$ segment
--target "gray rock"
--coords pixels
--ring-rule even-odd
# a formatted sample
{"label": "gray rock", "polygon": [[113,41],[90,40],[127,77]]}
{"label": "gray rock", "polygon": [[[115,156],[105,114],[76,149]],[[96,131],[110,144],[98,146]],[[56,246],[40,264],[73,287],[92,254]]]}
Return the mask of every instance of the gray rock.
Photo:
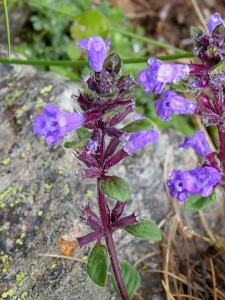
{"label": "gray rock", "polygon": [[[0,84],[0,175],[0,246],[1,264],[0,299],[19,299],[80,300],[91,299],[95,300],[118,299],[117,295],[113,292],[110,280],[105,288],[98,287],[88,278],[85,263],[60,257],[56,258],[40,256],[40,254],[53,254],[61,256],[58,242],[58,238],[67,233],[73,235],[89,232],[79,221],[79,205],[89,201],[93,209],[97,212],[95,181],[91,180],[82,181],[74,174],[81,166],[70,150],[63,148],[63,142],[51,147],[46,144],[44,139],[34,135],[32,128],[32,120],[34,115],[40,113],[45,103],[54,102],[63,110],[72,111],[74,103],[70,97],[72,93],[77,94],[79,85],[53,73],[45,73],[37,72],[34,68],[26,66],[0,64],[1,75]],[[130,183],[132,192],[127,206],[126,215],[137,209],[140,216],[159,223],[171,209],[171,203],[167,196],[164,184],[164,179],[173,168],[188,169],[196,166],[196,157],[191,149],[183,150],[177,147],[184,137],[180,134],[170,130],[160,132],[160,137],[156,145],[147,146],[122,162],[114,170],[118,175],[123,177]],[[114,237],[120,262],[125,261],[132,264],[145,254],[160,251],[160,244],[138,239],[119,229]],[[161,283],[161,274],[142,273],[142,284],[138,292],[145,299],[166,299]],[[85,260],[89,254],[93,245],[89,245],[75,252],[72,257]],[[161,255],[150,258],[151,263],[158,269],[162,269]],[[194,226],[193,213],[188,213],[188,222]],[[72,140],[74,133],[70,133],[67,138]],[[5,51],[1,49],[0,54],[4,55]],[[110,206],[115,202],[111,201]]]}

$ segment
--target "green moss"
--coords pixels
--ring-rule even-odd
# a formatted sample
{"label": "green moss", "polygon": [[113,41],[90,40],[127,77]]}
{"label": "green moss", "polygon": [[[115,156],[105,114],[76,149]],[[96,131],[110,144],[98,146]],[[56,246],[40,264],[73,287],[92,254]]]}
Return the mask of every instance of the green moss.
{"label": "green moss", "polygon": [[17,239],[16,242],[16,244],[22,245],[23,243],[24,242],[20,239]]}
{"label": "green moss", "polygon": [[45,102],[41,97],[38,97],[37,100],[35,107],[37,108],[41,108],[45,106],[46,103]]}
{"label": "green moss", "polygon": [[34,197],[32,196],[28,196],[28,199],[31,205],[35,204],[34,203]]}
{"label": "green moss", "polygon": [[20,299],[24,299],[28,296],[28,292],[26,291],[22,293],[20,297],[22,298]]}
{"label": "green moss", "polygon": [[57,265],[56,263],[55,263],[51,265],[50,268],[51,269],[55,269]]}

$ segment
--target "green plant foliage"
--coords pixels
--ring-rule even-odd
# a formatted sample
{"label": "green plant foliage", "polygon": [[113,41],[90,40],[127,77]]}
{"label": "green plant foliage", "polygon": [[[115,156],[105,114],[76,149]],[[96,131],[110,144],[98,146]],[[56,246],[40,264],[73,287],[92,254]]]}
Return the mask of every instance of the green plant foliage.
{"label": "green plant foliage", "polygon": [[73,24],[70,28],[71,36],[75,41],[78,41],[83,38],[89,39],[92,36],[100,36],[104,39],[108,39],[110,31],[110,26],[109,22],[99,11],[95,10],[90,10],[83,13],[76,15],[73,20]]}
{"label": "green plant foliage", "polygon": [[88,259],[87,270],[89,276],[97,285],[102,286],[102,287],[106,285],[107,279],[108,265],[109,267],[107,248],[103,245],[95,245],[90,254]]}
{"label": "green plant foliage", "polygon": [[118,201],[122,201],[122,202],[127,200],[130,194],[130,187],[128,183],[123,179],[117,176],[106,176],[102,182],[100,187],[102,192],[112,198],[117,200]]}
{"label": "green plant foliage", "polygon": [[156,224],[153,223],[149,221],[142,219],[139,222],[128,226],[124,228],[127,232],[135,236],[146,239],[160,241],[162,240],[162,236],[160,231]]}
{"label": "green plant foliage", "polygon": [[90,134],[89,130],[83,127],[81,127],[76,130],[77,134],[80,139],[87,137],[89,137],[91,133]]}
{"label": "green plant foliage", "polygon": [[223,73],[225,70],[225,60],[223,60],[215,66],[210,70],[210,75],[214,75]]}
{"label": "green plant foliage", "polygon": [[209,206],[215,201],[216,197],[216,192],[214,191],[211,195],[207,197],[203,197],[200,195],[193,195],[189,196],[186,202],[185,203],[184,208],[187,210],[192,211],[196,211],[201,210]]}
{"label": "green plant foliage", "polygon": [[151,123],[149,119],[143,118],[138,120],[137,120],[129,124],[121,129],[123,131],[127,133],[140,132],[138,131],[147,130],[154,128],[153,124]]}
{"label": "green plant foliage", "polygon": [[170,90],[172,90],[180,92],[193,92],[192,88],[191,87],[186,85],[182,83],[178,83],[180,84],[171,84],[170,86]]}
{"label": "green plant foliage", "polygon": [[[121,261],[120,266],[121,272],[125,287],[129,298],[131,298],[139,287],[140,285],[140,276],[136,270],[133,267],[126,263],[122,262]],[[120,293],[116,280],[114,273],[112,275],[112,282],[115,289],[118,294],[120,295]]]}
{"label": "green plant foliage", "polygon": [[88,144],[89,139],[88,137],[84,137],[80,139],[73,142],[65,142],[64,145],[65,148],[69,148],[80,149],[84,147]]}

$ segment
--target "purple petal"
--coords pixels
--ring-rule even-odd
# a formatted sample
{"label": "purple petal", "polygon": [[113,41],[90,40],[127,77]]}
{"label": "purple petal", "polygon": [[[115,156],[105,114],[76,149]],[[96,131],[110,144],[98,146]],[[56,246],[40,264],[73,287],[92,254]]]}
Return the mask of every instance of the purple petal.
{"label": "purple petal", "polygon": [[80,41],[76,43],[76,46],[84,50],[87,50],[88,48],[88,40],[86,39],[81,39]]}
{"label": "purple petal", "polygon": [[218,25],[219,25],[223,23],[223,19],[221,18],[219,13],[214,13],[216,14],[211,15],[209,19],[208,26],[209,32],[211,36],[213,31]]}
{"label": "purple petal", "polygon": [[186,199],[188,195],[188,192],[184,186],[182,181],[181,176],[182,172],[177,170],[173,170],[171,173],[170,178],[171,179],[167,180],[167,185],[170,191],[170,195],[173,197],[177,198],[180,202],[184,202]]}
{"label": "purple petal", "polygon": [[47,104],[43,109],[43,114],[48,115],[46,116],[50,116],[54,118],[55,118],[62,113],[59,108],[55,105],[51,104]]}
{"label": "purple petal", "polygon": [[63,136],[62,136],[60,131],[58,130],[57,130],[53,132],[48,132],[46,135],[46,140],[47,144],[51,145],[55,144],[61,140]]}
{"label": "purple petal", "polygon": [[157,131],[155,130],[142,130],[144,131],[137,132],[132,134],[127,142],[124,147],[124,151],[128,152],[126,153],[131,153],[145,146],[146,144],[151,143],[155,144],[157,139],[159,135]]}
{"label": "purple petal", "polygon": [[183,78],[189,74],[189,69],[188,65],[177,64],[175,65],[166,63],[164,64],[163,64],[159,67],[157,75],[157,79],[159,82],[168,83],[172,83],[172,82],[176,83],[176,81]]}
{"label": "purple petal", "polygon": [[75,113],[62,113],[62,114],[58,116],[57,120],[62,134],[64,135],[69,132],[80,127],[83,123],[84,122],[84,118],[82,114],[74,112]]}

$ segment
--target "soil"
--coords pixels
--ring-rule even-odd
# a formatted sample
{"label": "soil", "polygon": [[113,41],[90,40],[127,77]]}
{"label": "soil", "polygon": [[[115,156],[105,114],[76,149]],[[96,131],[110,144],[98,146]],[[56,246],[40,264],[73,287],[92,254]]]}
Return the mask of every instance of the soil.
{"label": "soil", "polygon": [[[207,21],[210,15],[218,11],[224,18],[225,5],[225,1],[221,0],[190,0],[186,1],[182,0],[173,0],[169,1],[161,0],[111,0],[112,4],[115,5],[120,6],[133,23],[143,26],[145,28],[146,36],[148,37],[188,51],[192,51],[192,41],[190,37],[189,29],[192,25],[203,29],[207,26]],[[198,12],[199,11],[202,16],[202,21]],[[162,52],[156,54],[160,55],[164,50],[159,50]]]}

